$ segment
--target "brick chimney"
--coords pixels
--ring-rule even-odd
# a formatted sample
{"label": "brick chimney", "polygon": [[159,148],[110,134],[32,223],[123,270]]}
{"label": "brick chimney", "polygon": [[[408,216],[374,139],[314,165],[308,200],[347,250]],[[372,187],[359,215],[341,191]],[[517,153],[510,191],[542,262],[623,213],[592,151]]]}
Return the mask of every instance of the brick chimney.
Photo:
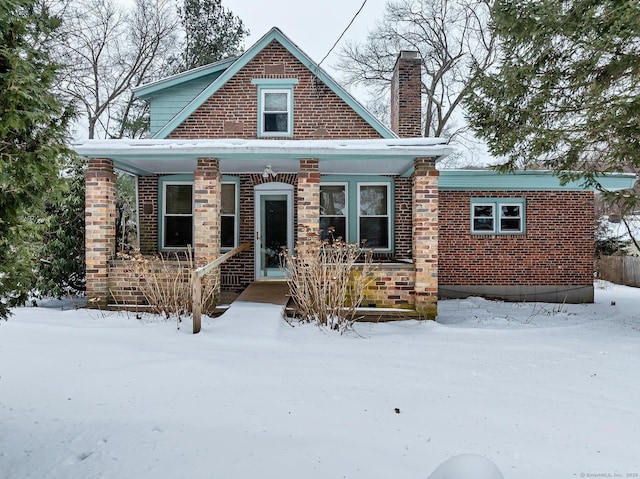
{"label": "brick chimney", "polygon": [[391,87],[391,129],[401,138],[422,137],[421,118],[421,61],[417,51],[401,51],[395,64]]}

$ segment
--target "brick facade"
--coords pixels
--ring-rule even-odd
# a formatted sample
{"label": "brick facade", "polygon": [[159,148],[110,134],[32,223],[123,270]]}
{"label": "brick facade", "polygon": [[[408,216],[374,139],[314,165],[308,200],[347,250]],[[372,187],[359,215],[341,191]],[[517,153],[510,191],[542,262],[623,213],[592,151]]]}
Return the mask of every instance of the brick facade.
{"label": "brick facade", "polygon": [[[560,191],[441,191],[439,216],[440,232],[439,261],[439,280],[441,296],[447,297],[449,292],[458,293],[477,293],[479,285],[490,295],[491,287],[501,287],[502,296],[509,298],[509,294],[514,294],[513,299],[532,298],[534,293],[545,288],[555,288],[561,293],[556,299],[571,298],[570,291],[593,288],[594,219],[594,192]],[[470,234],[470,206],[471,198],[526,198],[525,222],[526,234],[488,235]]]}
{"label": "brick facade", "polygon": [[153,175],[149,176],[138,176],[138,203],[140,250],[141,254],[152,254],[157,252],[158,240],[157,242],[159,216],[158,207],[158,197],[159,193],[158,188],[158,175]]}
{"label": "brick facade", "polygon": [[286,139],[353,139],[380,138],[380,134],[278,42],[272,42],[260,52],[179,126],[170,134],[169,138],[257,138],[258,122],[258,85],[251,83],[255,79],[295,79],[299,82],[294,86],[293,99],[294,122],[293,137]]}

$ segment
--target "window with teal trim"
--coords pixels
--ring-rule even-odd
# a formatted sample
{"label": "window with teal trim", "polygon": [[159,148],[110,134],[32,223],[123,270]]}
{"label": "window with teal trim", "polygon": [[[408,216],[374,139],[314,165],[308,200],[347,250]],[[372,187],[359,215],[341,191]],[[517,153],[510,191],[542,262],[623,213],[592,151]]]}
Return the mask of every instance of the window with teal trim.
{"label": "window with teal trim", "polygon": [[[193,232],[194,228],[193,211],[193,182],[183,181],[165,181],[163,185],[162,244],[162,249],[184,249],[193,244]],[[221,219],[220,237],[222,249],[231,249],[237,246],[238,230],[238,186],[236,182],[223,182],[221,186],[221,207],[220,211]]]}
{"label": "window with teal trim", "polygon": [[167,183],[164,184],[164,193],[163,230],[164,234],[163,247],[168,248],[185,248],[193,243],[193,185],[189,183]]}
{"label": "window with teal trim", "polygon": [[292,114],[291,89],[261,89],[261,136],[287,136],[291,135],[292,129]]}
{"label": "window with teal trim", "polygon": [[362,247],[378,249],[389,249],[391,241],[390,195],[388,183],[358,183],[358,235],[359,243]]}
{"label": "window with teal trim", "polygon": [[237,227],[238,223],[237,216],[237,187],[236,183],[222,183],[221,206],[221,248],[226,249],[234,248],[237,244]]}
{"label": "window with teal trim", "polygon": [[481,199],[471,199],[471,232],[477,234],[523,234],[525,231],[525,203],[524,199],[503,199],[481,198]]}

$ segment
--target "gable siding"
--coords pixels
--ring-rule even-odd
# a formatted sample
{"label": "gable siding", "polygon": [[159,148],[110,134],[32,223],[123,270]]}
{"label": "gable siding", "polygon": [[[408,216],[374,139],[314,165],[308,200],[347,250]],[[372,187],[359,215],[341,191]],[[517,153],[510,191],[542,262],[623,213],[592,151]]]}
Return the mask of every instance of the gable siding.
{"label": "gable siding", "polygon": [[167,138],[257,138],[257,126],[258,86],[251,82],[255,79],[297,79],[298,83],[294,88],[294,102],[293,117],[294,135],[285,139],[356,139],[381,138],[380,134],[313,74],[281,45],[274,41],[266,47],[177,128],[169,134]]}
{"label": "gable siding", "polygon": [[[592,285],[594,269],[594,192],[530,191],[511,191],[507,192],[487,191],[440,191],[439,196],[439,286],[490,285],[500,286]],[[526,198],[526,234],[486,235],[470,234],[470,204],[471,198]]]}
{"label": "gable siding", "polygon": [[210,84],[221,74],[216,73],[181,84],[167,89],[152,96],[149,101],[151,122],[150,125],[150,131],[151,135],[155,135],[159,130],[192,101]]}

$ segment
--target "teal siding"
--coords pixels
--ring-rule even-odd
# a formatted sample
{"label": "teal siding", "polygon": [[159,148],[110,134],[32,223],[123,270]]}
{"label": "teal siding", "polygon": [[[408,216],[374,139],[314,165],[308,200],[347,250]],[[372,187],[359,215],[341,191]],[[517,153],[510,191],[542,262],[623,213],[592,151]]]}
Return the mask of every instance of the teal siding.
{"label": "teal siding", "polygon": [[149,98],[151,122],[150,127],[150,133],[153,136],[192,101],[219,76],[221,72],[192,80],[169,88],[153,95]]}

